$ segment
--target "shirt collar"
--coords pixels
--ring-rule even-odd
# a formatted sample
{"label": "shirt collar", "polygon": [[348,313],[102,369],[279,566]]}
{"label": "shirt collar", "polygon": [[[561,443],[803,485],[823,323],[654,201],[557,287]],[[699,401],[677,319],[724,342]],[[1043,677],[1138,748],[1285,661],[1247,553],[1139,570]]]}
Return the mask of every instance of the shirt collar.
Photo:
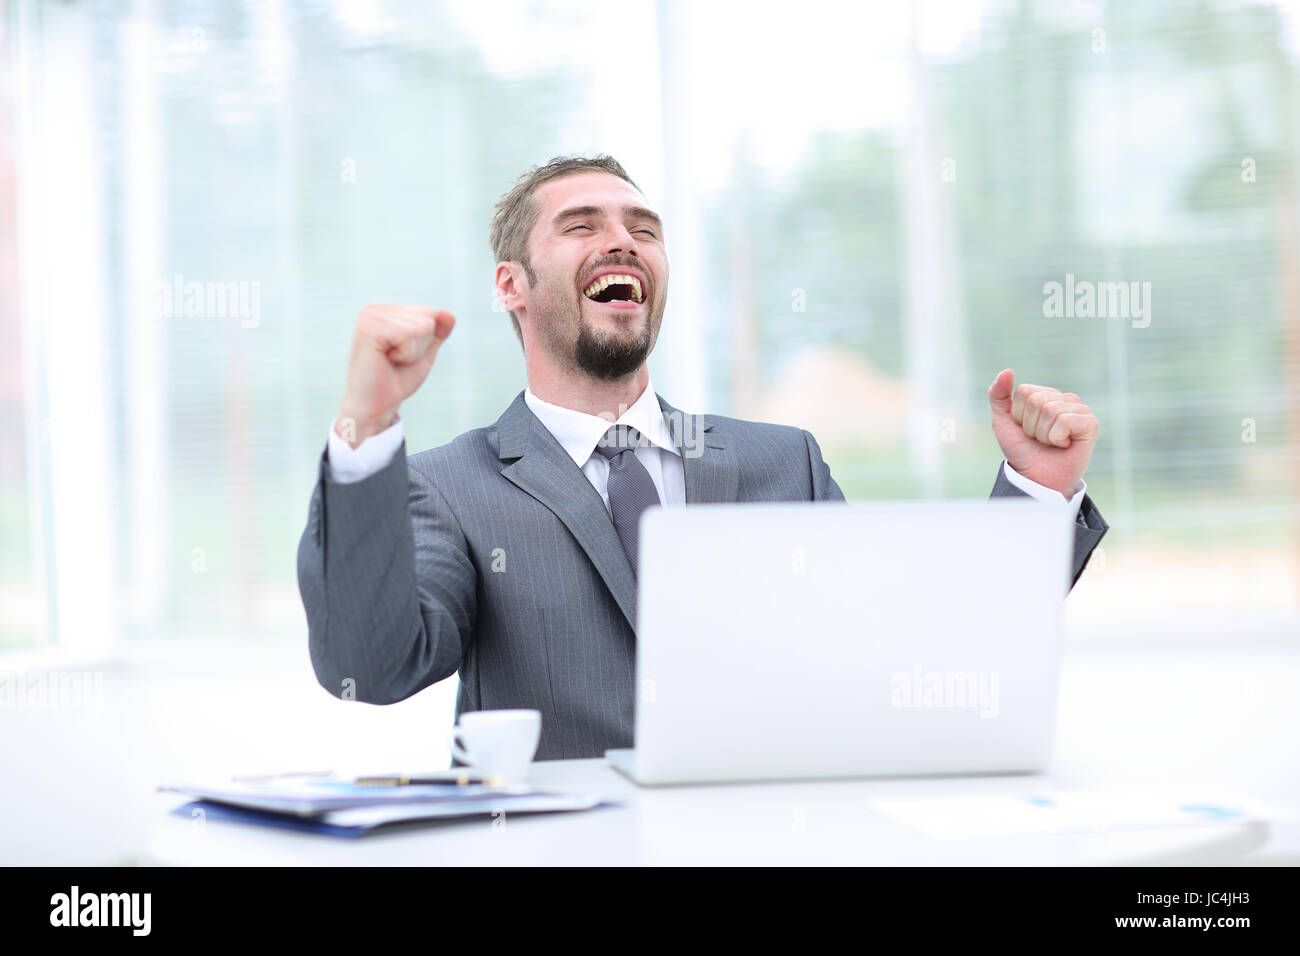
{"label": "shirt collar", "polygon": [[652,382],[648,379],[643,394],[612,424],[608,419],[570,409],[543,401],[526,387],[524,401],[580,468],[584,466],[594,451],[599,441],[614,423],[632,426],[654,446],[679,455],[656,395]]}

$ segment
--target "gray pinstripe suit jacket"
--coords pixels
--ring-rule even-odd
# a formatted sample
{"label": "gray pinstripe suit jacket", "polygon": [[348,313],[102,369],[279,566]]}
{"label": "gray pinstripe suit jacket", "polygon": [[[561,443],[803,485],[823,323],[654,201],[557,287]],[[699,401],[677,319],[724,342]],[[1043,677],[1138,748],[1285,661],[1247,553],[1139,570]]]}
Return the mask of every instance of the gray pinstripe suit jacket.
{"label": "gray pinstripe suit jacket", "polygon": [[[333,695],[378,704],[397,702],[459,671],[457,711],[527,707],[543,714],[538,759],[593,757],[633,743],[635,580],[605,505],[596,489],[526,404],[522,391],[494,425],[467,432],[446,445],[406,458],[405,446],[381,472],[350,485],[332,482],[324,454],[298,553],[298,580],[308,620],[310,656],[319,682]],[[755,501],[845,500],[809,431],[710,415],[685,416],[658,397],[680,448],[688,441],[693,453],[683,455],[687,503]],[[1107,527],[1087,498],[1076,526],[1075,579]],[[1023,494],[999,470],[992,496]]]}

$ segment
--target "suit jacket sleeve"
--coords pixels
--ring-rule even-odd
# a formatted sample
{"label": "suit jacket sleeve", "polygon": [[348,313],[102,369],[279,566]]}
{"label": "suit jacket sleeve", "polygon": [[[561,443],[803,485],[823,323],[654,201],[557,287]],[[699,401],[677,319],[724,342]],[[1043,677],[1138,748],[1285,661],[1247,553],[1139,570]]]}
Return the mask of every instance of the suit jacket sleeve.
{"label": "suit jacket sleeve", "polygon": [[477,576],[459,525],[442,494],[428,477],[408,464],[404,443],[387,467],[357,483],[339,484],[329,478],[328,452],[323,456],[298,552],[298,582],[308,620],[310,657],[319,683],[334,695],[377,704],[397,702],[458,671],[475,625]]}
{"label": "suit jacket sleeve", "polygon": [[845,501],[845,496],[830,474],[829,468],[823,459],[820,447],[810,432],[806,430],[802,430],[807,445],[812,479],[812,500],[828,500]]}
{"label": "suit jacket sleeve", "polygon": [[[1073,549],[1073,572],[1071,588],[1077,582],[1088,562],[1092,553],[1108,530],[1108,526],[1089,496],[1085,495],[1075,521]],[[1000,465],[996,480],[989,498],[1018,496],[1029,497],[1007,479]]]}

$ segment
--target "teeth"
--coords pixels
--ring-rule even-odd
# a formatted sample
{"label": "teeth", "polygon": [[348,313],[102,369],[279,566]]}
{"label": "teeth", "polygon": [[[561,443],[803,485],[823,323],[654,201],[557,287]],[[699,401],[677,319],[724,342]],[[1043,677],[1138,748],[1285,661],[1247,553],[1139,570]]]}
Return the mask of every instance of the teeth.
{"label": "teeth", "polygon": [[602,277],[592,283],[584,290],[584,294],[589,297],[593,297],[598,294],[611,284],[618,283],[628,284],[632,287],[635,301],[639,303],[643,301],[643,295],[640,280],[634,276],[622,274],[611,274]]}

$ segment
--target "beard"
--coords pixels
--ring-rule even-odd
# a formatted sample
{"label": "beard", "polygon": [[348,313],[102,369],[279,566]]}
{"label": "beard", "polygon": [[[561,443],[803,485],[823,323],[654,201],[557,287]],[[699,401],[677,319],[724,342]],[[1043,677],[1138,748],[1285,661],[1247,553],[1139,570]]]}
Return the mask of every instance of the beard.
{"label": "beard", "polygon": [[578,309],[579,330],[573,353],[574,362],[580,370],[597,379],[611,381],[622,379],[636,372],[646,360],[654,344],[652,322],[648,316],[640,332],[632,337],[615,334],[603,334],[598,332],[583,314],[579,302]]}

